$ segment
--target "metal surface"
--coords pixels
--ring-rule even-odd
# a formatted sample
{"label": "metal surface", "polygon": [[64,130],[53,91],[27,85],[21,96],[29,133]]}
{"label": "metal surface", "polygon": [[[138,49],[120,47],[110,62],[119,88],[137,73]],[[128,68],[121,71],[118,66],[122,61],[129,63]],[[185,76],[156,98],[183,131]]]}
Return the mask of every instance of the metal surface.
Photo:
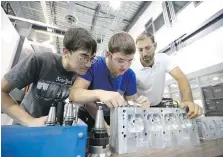
{"label": "metal surface", "polygon": [[176,146],[180,145],[191,144],[199,144],[199,138],[197,129],[196,122],[187,119],[185,110],[177,108],[150,108],[144,109],[136,107],[120,107],[111,110],[110,121],[111,134],[110,141],[111,148],[116,152],[120,154],[137,152],[141,149],[145,148],[149,149],[156,148],[163,148]]}
{"label": "metal surface", "polygon": [[78,117],[79,105],[76,105],[75,108],[75,122],[77,125],[78,121]]}
{"label": "metal surface", "polygon": [[71,126],[73,124],[74,116],[73,105],[70,101],[70,103],[68,103],[66,111],[64,118],[64,125],[67,126]]}
{"label": "metal surface", "polygon": [[94,128],[99,129],[104,129],[105,127],[104,120],[103,116],[104,118],[103,109],[102,111],[102,106],[97,107],[99,108],[97,112],[95,123]]}
{"label": "metal surface", "polygon": [[54,104],[52,104],[52,106],[50,108],[49,113],[47,119],[45,123],[45,125],[50,126],[52,126],[56,125],[56,108]]}
{"label": "metal surface", "polygon": [[86,144],[87,132],[87,125],[80,120],[80,124],[72,126],[67,126],[61,127],[63,126],[41,127],[29,127],[17,126],[1,126],[1,132],[2,136],[1,140],[2,144],[1,149],[1,156],[6,157],[63,157],[61,156],[68,157],[77,157],[79,154],[79,157],[85,157]]}
{"label": "metal surface", "polygon": [[109,149],[109,139],[104,123],[104,116],[102,108],[102,106],[99,106],[98,109],[96,116],[95,125],[93,129],[92,130],[92,134],[89,139],[89,152],[88,157],[107,157],[111,156],[111,153]]}
{"label": "metal surface", "polygon": [[201,117],[197,119],[196,119],[198,130],[199,135],[200,139],[205,140],[209,140],[214,139],[223,138],[223,117]]}

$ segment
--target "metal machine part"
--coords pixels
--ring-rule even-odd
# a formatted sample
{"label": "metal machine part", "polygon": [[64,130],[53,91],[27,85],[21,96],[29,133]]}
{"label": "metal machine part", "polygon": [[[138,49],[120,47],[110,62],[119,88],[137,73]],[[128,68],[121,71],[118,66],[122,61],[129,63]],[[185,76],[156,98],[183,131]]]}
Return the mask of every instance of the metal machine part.
{"label": "metal machine part", "polygon": [[111,153],[109,149],[109,138],[105,127],[104,120],[104,116],[102,108],[102,106],[99,106],[98,109],[96,117],[94,129],[93,127],[92,131],[92,135],[93,136],[89,137],[89,152],[88,157],[107,157],[111,156]]}
{"label": "metal machine part", "polygon": [[56,124],[56,108],[55,104],[52,104],[52,106],[50,108],[48,116],[46,122],[45,120],[45,125],[50,126],[55,126]]}
{"label": "metal machine part", "polygon": [[66,112],[64,118],[64,125],[67,126],[72,126],[74,118],[74,116],[73,105],[70,101],[67,106]]}
{"label": "metal machine part", "polygon": [[57,102],[56,113],[56,115],[57,123],[62,126],[63,125],[64,117],[64,108],[65,102]]}
{"label": "metal machine part", "polygon": [[172,98],[163,98],[161,102],[161,106],[163,107],[170,108],[178,108],[178,102],[173,100]]}
{"label": "metal machine part", "polygon": [[199,136],[201,140],[209,140],[223,138],[223,117],[201,117],[197,119],[196,119],[198,130]]}
{"label": "metal machine part", "polygon": [[148,108],[144,109],[139,107],[120,107],[118,108],[111,109],[110,118],[110,133],[111,131],[110,142],[111,148],[115,151],[120,154],[136,152],[143,148],[163,148],[181,145],[190,144],[198,144],[200,143],[197,129],[195,121],[187,119],[186,112],[185,110],[178,108]]}
{"label": "metal machine part", "polygon": [[74,120],[75,124],[78,124],[78,114],[79,106],[77,104],[75,107],[75,122]]}

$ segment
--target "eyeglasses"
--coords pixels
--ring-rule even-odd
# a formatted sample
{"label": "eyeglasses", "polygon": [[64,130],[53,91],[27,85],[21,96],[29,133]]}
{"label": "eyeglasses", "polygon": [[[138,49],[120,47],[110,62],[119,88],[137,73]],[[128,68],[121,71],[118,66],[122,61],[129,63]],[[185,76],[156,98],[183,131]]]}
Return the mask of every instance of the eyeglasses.
{"label": "eyeglasses", "polygon": [[155,43],[154,43],[150,45],[149,45],[144,48],[140,48],[138,50],[139,52],[143,52],[143,49],[144,49],[148,52],[152,52],[155,48]]}
{"label": "eyeglasses", "polygon": [[89,61],[92,65],[93,64],[97,61],[97,58],[95,57],[91,58],[86,56],[82,56],[84,55],[79,53],[74,53],[71,49],[71,52],[75,54],[79,60],[81,62],[85,64],[87,64]]}
{"label": "eyeglasses", "polygon": [[123,65],[130,64],[136,59],[134,58],[130,60],[125,60],[121,58],[117,58],[113,57],[113,54],[109,51],[110,54],[116,64]]}

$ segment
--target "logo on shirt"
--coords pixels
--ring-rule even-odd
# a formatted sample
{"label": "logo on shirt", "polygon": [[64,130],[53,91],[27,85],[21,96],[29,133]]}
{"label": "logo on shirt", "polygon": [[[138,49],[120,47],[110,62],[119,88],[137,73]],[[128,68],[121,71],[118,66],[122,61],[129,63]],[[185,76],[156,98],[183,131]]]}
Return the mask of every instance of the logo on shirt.
{"label": "logo on shirt", "polygon": [[49,100],[59,101],[64,100],[69,96],[69,90],[71,86],[72,85],[68,85],[57,82],[54,82],[41,80],[39,81],[38,82],[36,88],[36,97],[40,99]]}
{"label": "logo on shirt", "polygon": [[64,79],[58,76],[56,79],[56,82],[58,82],[66,84],[72,85],[72,80],[69,81],[68,79]]}

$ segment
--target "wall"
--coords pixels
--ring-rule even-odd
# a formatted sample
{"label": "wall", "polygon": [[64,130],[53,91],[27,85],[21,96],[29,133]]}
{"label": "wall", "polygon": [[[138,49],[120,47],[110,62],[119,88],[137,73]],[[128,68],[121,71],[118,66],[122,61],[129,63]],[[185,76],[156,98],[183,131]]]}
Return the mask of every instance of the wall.
{"label": "wall", "polygon": [[[20,37],[16,30],[7,16],[2,8],[1,9],[1,78],[3,78],[4,74],[8,72],[11,68],[14,58],[17,48],[19,43]],[[12,119],[5,114],[1,114],[1,125],[8,125],[12,124]]]}
{"label": "wall", "polygon": [[4,74],[10,70],[12,65],[15,54],[19,43],[20,37],[18,33],[17,32],[9,19],[2,8],[1,9],[1,78],[3,78]]}
{"label": "wall", "polygon": [[162,2],[160,1],[153,1],[145,11],[140,17],[132,28],[130,29],[129,34],[130,34],[135,38],[141,33],[145,30],[145,25],[151,17],[152,19],[153,17],[153,21],[162,11]]}
{"label": "wall", "polygon": [[222,47],[223,39],[223,26],[218,29],[197,41],[186,47],[177,52],[178,53],[174,56],[175,60],[181,69],[187,74],[200,69],[206,68],[215,64],[217,64],[223,62],[223,51]]}
{"label": "wall", "polygon": [[[223,26],[217,30],[200,39],[188,46],[180,50],[174,57],[175,60],[183,71],[187,74],[200,69],[211,66],[218,63],[223,62],[222,42],[223,40]],[[163,26],[158,32],[156,32],[154,36],[158,44],[157,51],[161,50],[174,40],[179,37],[185,33],[188,33],[197,27],[220,10],[223,9],[223,1],[216,0],[214,1],[205,1],[200,4],[196,7],[194,6],[193,2],[192,2],[176,15],[177,19],[172,27]],[[144,26],[151,17],[153,17],[153,21],[162,11],[162,6],[160,1],[154,1],[150,5],[145,12],[139,19],[129,32],[135,39],[144,29]],[[168,80],[172,77],[167,77]]]}
{"label": "wall", "polygon": [[166,46],[171,42],[185,33],[188,33],[195,29],[206,20],[212,16],[220,10],[223,9],[223,1],[216,0],[214,1],[205,1],[200,4],[196,7],[195,7],[193,2],[192,2],[176,15],[176,20],[172,27],[163,26],[159,31],[155,33],[155,37],[158,43],[157,51],[158,51]]}

